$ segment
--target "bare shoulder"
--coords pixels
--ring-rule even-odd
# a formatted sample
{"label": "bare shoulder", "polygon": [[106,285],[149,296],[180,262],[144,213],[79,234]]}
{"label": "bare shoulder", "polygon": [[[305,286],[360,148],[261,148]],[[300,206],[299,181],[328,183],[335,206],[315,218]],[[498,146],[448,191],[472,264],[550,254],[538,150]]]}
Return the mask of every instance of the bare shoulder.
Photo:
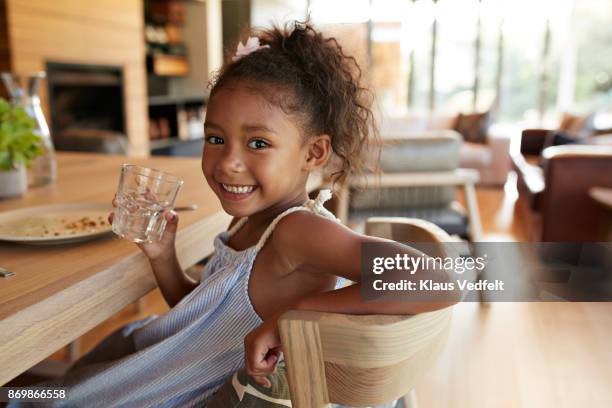
{"label": "bare shoulder", "polygon": [[283,217],[278,223],[274,231],[275,239],[284,242],[299,242],[312,237],[326,237],[330,239],[354,238],[358,236],[355,232],[338,222],[313,213],[309,211],[297,211]]}
{"label": "bare shoulder", "polygon": [[290,258],[297,263],[316,264],[320,262],[328,264],[334,259],[339,260],[338,255],[358,257],[361,243],[377,239],[359,234],[339,223],[327,218],[305,211],[299,211],[290,214],[281,219],[277,225],[272,236],[272,242],[276,251]]}
{"label": "bare shoulder", "polygon": [[272,236],[273,247],[278,254],[286,259],[289,264],[305,271],[341,276],[353,281],[359,281],[361,277],[361,251],[363,243],[372,242],[385,242],[389,240],[362,235],[337,222],[306,211],[302,211],[289,214],[280,220]]}

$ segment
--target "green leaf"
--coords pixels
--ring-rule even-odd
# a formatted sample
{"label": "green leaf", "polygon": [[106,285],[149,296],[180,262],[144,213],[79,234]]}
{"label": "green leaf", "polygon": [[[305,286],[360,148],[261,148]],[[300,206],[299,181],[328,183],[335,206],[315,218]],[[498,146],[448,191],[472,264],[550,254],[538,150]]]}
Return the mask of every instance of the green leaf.
{"label": "green leaf", "polygon": [[6,151],[0,151],[0,170],[11,170],[12,168],[12,163],[10,154]]}
{"label": "green leaf", "polygon": [[44,151],[42,138],[34,133],[36,126],[35,120],[28,115],[22,107],[14,107],[4,99],[0,97],[0,170],[7,170],[16,168],[17,165],[22,164],[28,167],[32,160],[41,155]]}

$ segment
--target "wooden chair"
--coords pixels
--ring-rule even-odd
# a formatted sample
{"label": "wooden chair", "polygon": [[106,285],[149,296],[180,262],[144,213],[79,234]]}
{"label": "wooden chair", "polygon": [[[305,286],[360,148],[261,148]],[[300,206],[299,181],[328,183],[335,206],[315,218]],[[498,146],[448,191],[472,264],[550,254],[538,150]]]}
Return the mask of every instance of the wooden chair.
{"label": "wooden chair", "polygon": [[[314,408],[329,407],[331,403],[352,406],[368,406],[382,404],[404,397],[404,406],[416,406],[416,400],[413,390],[417,382],[443,351],[449,334],[451,315],[451,307],[436,311],[410,316],[373,315],[351,315],[305,311],[290,311],[282,315],[279,321],[279,328],[287,369],[292,405],[297,408]],[[376,218],[367,220],[366,227],[369,234],[389,239],[439,243],[452,241],[442,229],[426,221],[403,218]],[[447,246],[440,245],[438,253],[429,254],[435,256],[447,256]]]}

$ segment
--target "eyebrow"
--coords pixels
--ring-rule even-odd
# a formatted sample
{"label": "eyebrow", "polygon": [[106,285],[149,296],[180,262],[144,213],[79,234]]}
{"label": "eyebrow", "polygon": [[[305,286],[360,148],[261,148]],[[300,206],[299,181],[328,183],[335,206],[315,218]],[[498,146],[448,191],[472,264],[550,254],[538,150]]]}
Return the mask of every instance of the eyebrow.
{"label": "eyebrow", "polygon": [[[246,124],[241,127],[242,131],[249,132],[253,132],[262,131],[275,134],[278,133],[272,129],[269,128],[262,124]],[[209,121],[205,121],[204,127],[210,127],[215,128],[220,130],[224,130],[221,126],[216,124]]]}
{"label": "eyebrow", "polygon": [[209,121],[205,121],[204,126],[205,127],[211,127],[216,128],[220,130],[222,130],[222,127]]}
{"label": "eyebrow", "polygon": [[277,133],[273,130],[263,125],[259,124],[250,124],[248,125],[244,125],[243,124],[242,129],[247,132],[258,131],[262,131],[275,134]]}

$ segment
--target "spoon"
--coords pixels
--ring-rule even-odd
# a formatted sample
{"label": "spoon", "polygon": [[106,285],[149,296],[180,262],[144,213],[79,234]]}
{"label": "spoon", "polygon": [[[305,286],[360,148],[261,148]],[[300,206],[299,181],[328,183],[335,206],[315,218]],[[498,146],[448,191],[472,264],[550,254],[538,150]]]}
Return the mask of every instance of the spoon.
{"label": "spoon", "polygon": [[189,205],[183,206],[178,206],[174,208],[174,211],[188,211],[195,210],[199,207],[198,206],[197,204],[193,204]]}
{"label": "spoon", "polygon": [[4,268],[0,267],[0,277],[5,278],[7,278],[15,275],[14,273]]}

